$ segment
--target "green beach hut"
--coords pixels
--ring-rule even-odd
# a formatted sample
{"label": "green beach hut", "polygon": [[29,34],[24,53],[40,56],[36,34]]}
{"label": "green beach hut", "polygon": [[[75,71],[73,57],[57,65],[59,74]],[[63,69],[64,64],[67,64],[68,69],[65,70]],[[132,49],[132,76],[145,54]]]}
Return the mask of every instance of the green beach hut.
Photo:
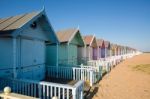
{"label": "green beach hut", "polygon": [[[47,47],[47,61],[46,63],[51,66],[57,66],[55,65],[62,66],[77,66],[78,64],[78,53],[80,53],[79,47],[84,47],[84,42],[83,40],[80,32],[79,29],[75,28],[70,28],[72,29],[68,29],[62,30],[57,32],[56,34],[58,38],[60,43],[59,45],[51,44],[50,43]],[[57,59],[56,57],[58,56],[58,60],[55,59]],[[58,45],[58,49],[57,48]]]}

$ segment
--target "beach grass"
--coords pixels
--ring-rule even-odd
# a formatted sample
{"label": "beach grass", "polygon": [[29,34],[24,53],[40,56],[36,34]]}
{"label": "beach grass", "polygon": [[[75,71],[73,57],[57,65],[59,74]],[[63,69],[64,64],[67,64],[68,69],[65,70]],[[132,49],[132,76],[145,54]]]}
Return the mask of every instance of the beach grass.
{"label": "beach grass", "polygon": [[133,66],[133,70],[137,71],[141,71],[146,73],[149,74],[150,74],[150,64],[141,64]]}

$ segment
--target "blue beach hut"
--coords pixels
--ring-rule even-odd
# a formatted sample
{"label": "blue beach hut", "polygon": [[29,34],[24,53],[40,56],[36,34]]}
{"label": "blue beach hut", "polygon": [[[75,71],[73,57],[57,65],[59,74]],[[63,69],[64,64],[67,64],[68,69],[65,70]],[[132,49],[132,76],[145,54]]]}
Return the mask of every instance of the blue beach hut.
{"label": "blue beach hut", "polygon": [[25,79],[40,80],[44,79],[45,75],[45,59],[46,43],[47,41],[53,43],[58,43],[57,37],[56,36],[51,25],[48,20],[48,19],[44,10],[41,10],[43,11],[28,13],[24,14],[0,19],[0,77],[8,77]]}

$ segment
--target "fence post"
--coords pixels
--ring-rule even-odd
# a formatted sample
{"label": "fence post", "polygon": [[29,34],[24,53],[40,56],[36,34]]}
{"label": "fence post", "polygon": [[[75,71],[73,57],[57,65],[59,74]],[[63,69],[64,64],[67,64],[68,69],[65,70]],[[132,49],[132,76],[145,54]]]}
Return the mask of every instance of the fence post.
{"label": "fence post", "polygon": [[93,72],[94,71],[90,70],[90,86],[94,85],[93,84]]}
{"label": "fence post", "polygon": [[81,69],[83,66],[83,64],[81,64]]}
{"label": "fence post", "polygon": [[80,94],[80,99],[83,99],[83,90],[82,89],[84,88],[80,88],[80,92],[81,96]]}
{"label": "fence post", "polygon": [[72,99],[77,99],[76,94],[76,88],[73,88],[72,91]]}
{"label": "fence post", "polygon": [[73,80],[75,80],[75,68],[73,68]]}
{"label": "fence post", "polygon": [[39,98],[42,98],[41,93],[42,93],[41,88],[41,84],[39,84],[38,87],[38,92]]}

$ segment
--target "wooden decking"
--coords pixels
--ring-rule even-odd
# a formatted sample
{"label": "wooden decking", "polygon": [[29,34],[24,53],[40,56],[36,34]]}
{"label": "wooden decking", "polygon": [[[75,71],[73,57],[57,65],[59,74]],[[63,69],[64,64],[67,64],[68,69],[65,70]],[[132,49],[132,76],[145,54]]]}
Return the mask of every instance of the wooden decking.
{"label": "wooden decking", "polygon": [[59,78],[47,78],[42,81],[44,81],[56,83],[65,84],[72,85],[72,86],[76,84],[78,82],[76,80],[72,80]]}

